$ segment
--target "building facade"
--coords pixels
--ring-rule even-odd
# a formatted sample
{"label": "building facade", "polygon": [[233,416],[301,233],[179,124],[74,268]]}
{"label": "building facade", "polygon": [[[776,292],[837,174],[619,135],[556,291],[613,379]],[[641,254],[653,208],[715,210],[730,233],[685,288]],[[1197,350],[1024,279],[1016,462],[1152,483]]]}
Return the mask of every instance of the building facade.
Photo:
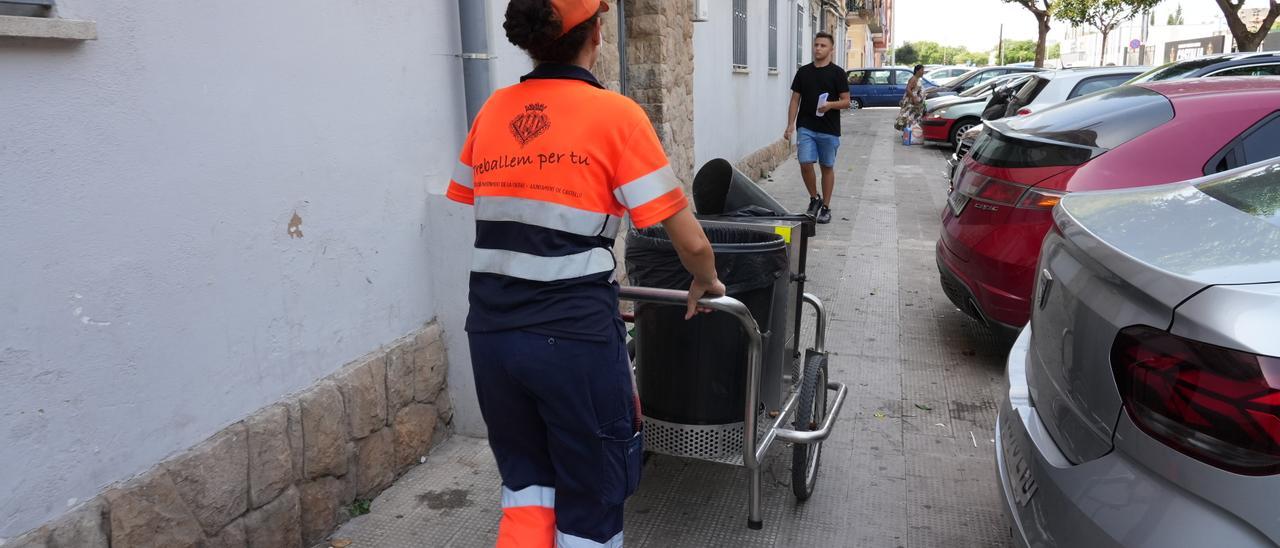
{"label": "building facade", "polygon": [[[460,2],[320,3],[286,0],[245,9],[219,3],[139,6],[122,0],[59,0],[55,7],[0,13],[0,101],[7,106],[0,148],[3,279],[0,301],[0,412],[6,432],[0,455],[11,472],[0,476],[0,546],[61,546],[243,544],[294,546],[318,540],[342,520],[350,502],[376,495],[448,432],[483,436],[463,324],[473,228],[471,211],[443,197],[467,128],[467,96],[514,84],[532,66],[502,32],[503,0],[483,0],[484,51],[462,50]],[[810,60],[812,35],[823,28],[845,36],[843,5],[809,0],[614,1],[596,73],[605,84],[634,98],[648,112],[676,171],[688,185],[699,164],[724,157],[756,177],[773,169],[792,151],[783,136],[792,73]],[[481,61],[490,89],[468,89],[463,80],[463,58]]]}
{"label": "building facade", "polygon": [[847,37],[846,41],[848,49],[846,60],[848,67],[883,67],[893,63],[891,52],[893,41],[893,0],[846,0]]}
{"label": "building facade", "polygon": [[[1152,10],[1148,16],[1141,16],[1123,23],[1109,34],[1104,52],[1100,33],[1090,27],[1066,28],[1062,35],[1062,62],[1064,66],[1132,65],[1157,65],[1217,53],[1233,52],[1238,49],[1223,15],[1215,10],[1197,19],[1188,19],[1185,24],[1169,25],[1169,20],[1178,5],[1165,3]],[[1247,8],[1240,12],[1243,21],[1252,29],[1256,29],[1265,17],[1265,9]],[[1280,47],[1280,39],[1265,41],[1261,50],[1268,51]]]}

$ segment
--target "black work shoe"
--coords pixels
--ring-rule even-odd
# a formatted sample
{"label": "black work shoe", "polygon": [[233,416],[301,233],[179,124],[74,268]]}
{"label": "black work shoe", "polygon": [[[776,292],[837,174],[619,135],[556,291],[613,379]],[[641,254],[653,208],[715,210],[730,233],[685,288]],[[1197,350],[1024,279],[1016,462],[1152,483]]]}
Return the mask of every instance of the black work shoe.
{"label": "black work shoe", "polygon": [[823,206],[820,211],[816,217],[817,224],[826,224],[830,223],[832,217],[831,215],[831,211],[829,207]]}
{"label": "black work shoe", "polygon": [[823,202],[820,198],[816,197],[811,197],[809,204],[806,211],[806,215],[812,216],[816,216],[823,204]]}

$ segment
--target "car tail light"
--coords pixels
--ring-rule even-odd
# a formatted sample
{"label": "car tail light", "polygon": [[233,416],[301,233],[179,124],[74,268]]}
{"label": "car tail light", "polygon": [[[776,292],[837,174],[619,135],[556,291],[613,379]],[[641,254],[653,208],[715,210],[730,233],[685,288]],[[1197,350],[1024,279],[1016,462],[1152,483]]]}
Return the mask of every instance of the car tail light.
{"label": "car tail light", "polygon": [[1033,187],[1027,190],[1019,203],[1019,207],[1028,208],[1035,208],[1050,209],[1057,205],[1065,195],[1065,192],[1046,190]]}
{"label": "car tail light", "polygon": [[971,198],[992,203],[1030,209],[1050,209],[1056,205],[1066,193],[1057,191],[1043,190],[989,177],[971,170],[967,170],[960,174],[956,188],[963,194]]}
{"label": "car tail light", "polygon": [[1209,464],[1232,472],[1249,475],[1270,475],[1280,473],[1280,358],[1257,355],[1190,340],[1151,327],[1137,326],[1122,330],[1113,344],[1111,361],[1125,407],[1133,421],[1144,431],[1175,450]]}
{"label": "car tail light", "polygon": [[1023,107],[1018,110],[1016,114],[1019,116],[1024,116],[1032,114],[1032,110],[1026,107]]}
{"label": "car tail light", "polygon": [[1002,204],[1011,205],[1015,205],[1019,202],[1019,198],[1026,192],[1026,187],[991,178],[987,178],[987,180],[977,192],[974,197],[979,199]]}

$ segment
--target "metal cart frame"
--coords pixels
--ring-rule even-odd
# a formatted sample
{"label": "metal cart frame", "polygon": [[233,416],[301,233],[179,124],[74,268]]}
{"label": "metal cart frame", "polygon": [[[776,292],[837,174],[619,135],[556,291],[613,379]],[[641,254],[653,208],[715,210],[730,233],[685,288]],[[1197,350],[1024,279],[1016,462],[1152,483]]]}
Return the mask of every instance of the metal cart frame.
{"label": "metal cart frame", "polygon": [[[742,455],[743,465],[749,470],[748,528],[760,530],[763,526],[761,505],[762,463],[773,442],[778,440],[805,446],[814,446],[814,450],[806,452],[803,461],[805,477],[810,489],[816,478],[820,444],[829,437],[835,420],[842,409],[848,390],[844,383],[826,381],[824,386],[813,387],[818,409],[824,417],[810,417],[813,422],[821,418],[821,424],[811,430],[797,430],[783,426],[797,411],[797,405],[806,383],[813,383],[827,378],[824,359],[821,374],[815,379],[805,374],[805,366],[800,367],[800,376],[792,384],[792,389],[776,417],[762,417],[759,400],[762,373],[765,363],[764,336],[750,310],[739,300],[729,297],[701,298],[699,306],[730,314],[740,322],[748,338],[748,371],[745,389],[744,424]],[[635,287],[622,287],[620,296],[621,300],[662,305],[686,306],[688,298],[688,291]],[[812,306],[816,313],[814,352],[825,356],[826,310],[820,299],[808,293],[802,293],[803,302]],[[760,436],[757,427],[761,418],[774,421]],[[826,394],[835,391],[835,398],[828,413],[826,409]],[[796,333],[798,350],[799,326],[802,310],[796,309]],[[807,253],[806,249],[801,252],[801,262]],[[793,458],[793,474],[798,461]]]}

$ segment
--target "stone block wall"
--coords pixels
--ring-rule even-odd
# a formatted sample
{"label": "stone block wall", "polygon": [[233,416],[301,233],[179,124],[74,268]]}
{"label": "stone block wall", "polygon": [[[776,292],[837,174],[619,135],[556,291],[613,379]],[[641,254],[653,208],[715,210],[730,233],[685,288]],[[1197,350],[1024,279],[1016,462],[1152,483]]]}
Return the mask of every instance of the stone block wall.
{"label": "stone block wall", "polygon": [[446,386],[447,354],[439,324],[432,324],[352,363],[298,395],[269,406],[215,434],[206,441],[105,492],[70,513],[7,544],[5,548],[182,548],[186,547],[287,548],[314,545],[350,517],[348,509],[356,499],[371,499],[427,455],[429,449],[449,434],[453,408]]}
{"label": "stone block wall", "polygon": [[627,38],[629,95],[644,108],[655,128],[676,174],[686,187],[692,183],[694,171],[693,76],[694,72],[692,2],[664,0],[624,0],[627,14]]}
{"label": "stone block wall", "polygon": [[770,145],[760,149],[744,158],[736,164],[736,168],[753,180],[759,180],[769,175],[793,154],[794,148],[789,140],[781,139]]}

